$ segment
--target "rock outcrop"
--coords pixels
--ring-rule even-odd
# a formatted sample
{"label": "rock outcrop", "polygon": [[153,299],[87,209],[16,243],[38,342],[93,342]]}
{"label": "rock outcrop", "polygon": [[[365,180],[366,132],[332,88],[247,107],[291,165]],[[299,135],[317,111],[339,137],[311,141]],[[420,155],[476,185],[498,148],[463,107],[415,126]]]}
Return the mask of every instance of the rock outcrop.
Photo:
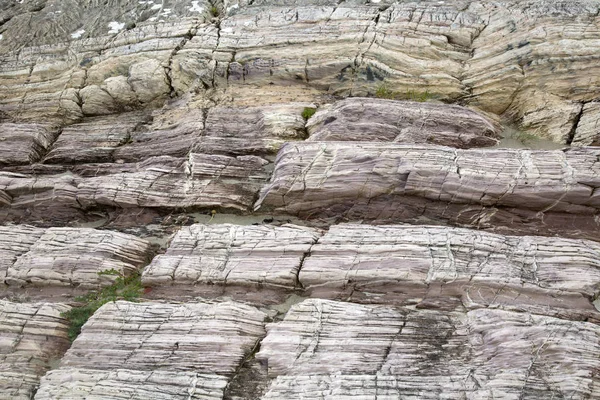
{"label": "rock outcrop", "polygon": [[477,113],[459,106],[428,103],[406,102],[367,98],[350,98],[334,103],[330,108],[319,112],[307,123],[307,129],[310,135],[309,141],[349,141],[388,142],[416,144],[423,144],[427,143],[459,148],[488,147],[498,144],[497,128],[493,123]]}
{"label": "rock outcrop", "polygon": [[418,0],[109,0],[3,0],[0,9],[0,399],[244,400],[267,399],[389,399],[600,398],[600,13],[599,0]]}
{"label": "rock outcrop", "polygon": [[[464,313],[452,313],[380,306],[370,306],[311,299],[292,307],[282,322],[270,325],[257,357],[268,365],[268,375],[272,381],[263,399],[287,399],[305,396],[312,398],[374,397],[427,399],[476,397],[481,398],[544,398],[548,396],[583,398],[594,398],[597,394],[596,368],[600,354],[598,325],[497,310],[477,310]],[[578,373],[571,365],[577,365]]]}
{"label": "rock outcrop", "polygon": [[600,246],[596,242],[581,240],[527,236],[506,236],[466,229],[429,226],[372,226],[361,224],[333,225],[310,250],[310,256],[306,257],[299,275],[299,281],[311,297],[326,298],[374,304],[413,305],[422,309],[430,308],[450,310],[487,307],[521,311],[569,319],[594,320],[600,323],[600,315],[591,302],[600,292]]}
{"label": "rock outcrop", "polygon": [[62,356],[69,346],[69,340],[67,336],[68,322],[59,315],[63,312],[69,310],[69,306],[62,304],[38,303],[18,303],[0,299],[0,399],[28,400],[32,399],[39,384],[39,380]]}
{"label": "rock outcrop", "polygon": [[147,286],[182,285],[216,285],[223,286],[234,285],[264,287],[274,287],[292,290],[298,286],[297,278],[302,262],[320,235],[316,230],[300,226],[286,225],[280,227],[260,226],[239,226],[226,224],[224,225],[194,225],[182,228],[175,236],[165,254],[156,256],[150,265],[143,270],[142,283]]}
{"label": "rock outcrop", "polygon": [[13,287],[44,286],[55,286],[89,288],[96,288],[109,285],[116,279],[117,275],[99,275],[99,273],[110,271],[127,276],[143,266],[152,254],[150,243],[134,236],[121,233],[87,228],[58,228],[38,229],[27,226],[10,226],[0,226],[0,252],[3,260],[0,275],[4,284]]}
{"label": "rock outcrop", "polygon": [[271,182],[263,188],[254,209],[268,209],[295,214],[304,218],[333,217],[351,219],[365,219],[382,222],[415,222],[438,221],[478,228],[493,228],[506,232],[535,233],[560,233],[566,236],[599,239],[600,179],[599,151],[592,148],[574,149],[564,151],[496,150],[458,150],[440,147],[358,142],[315,142],[285,145],[279,153]]}
{"label": "rock outcrop", "polygon": [[160,398],[179,399],[221,399],[225,388],[246,356],[250,354],[264,334],[264,324],[265,314],[252,307],[232,302],[214,304],[200,303],[173,304],[163,303],[134,303],[120,301],[104,305],[88,322],[62,360],[59,368],[52,371],[43,378],[36,399],[69,399],[84,396],[98,398]]}

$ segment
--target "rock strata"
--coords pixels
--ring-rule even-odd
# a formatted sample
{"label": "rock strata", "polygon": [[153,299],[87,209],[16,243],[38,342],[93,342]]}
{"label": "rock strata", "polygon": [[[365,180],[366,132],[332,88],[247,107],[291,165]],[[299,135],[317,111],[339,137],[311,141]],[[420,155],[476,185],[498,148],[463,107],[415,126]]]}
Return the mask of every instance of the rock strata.
{"label": "rock strata", "polygon": [[4,300],[0,300],[0,399],[13,400],[31,400],[39,384],[39,380],[62,356],[69,346],[69,340],[67,334],[67,321],[60,317],[61,313],[69,310],[69,306],[62,304],[49,304],[17,303]]}
{"label": "rock strata", "polygon": [[265,314],[252,307],[232,302],[211,304],[203,303],[170,304],[166,303],[133,303],[119,301],[104,305],[88,322],[62,360],[59,368],[50,372],[43,379],[35,399],[68,399],[89,396],[96,398],[140,399],[146,398],[193,399],[221,399],[226,385],[244,359],[252,350],[264,334],[264,324]]}
{"label": "rock strata", "polygon": [[467,309],[484,307],[523,311],[568,319],[591,319],[600,322],[600,315],[591,302],[600,292],[600,245],[591,241],[533,236],[507,236],[466,229],[430,226],[375,226],[352,224],[333,225],[311,250],[310,256],[305,259],[298,280],[312,297],[337,299],[363,303],[414,304],[419,308],[439,308],[449,310],[463,307]]}
{"label": "rock strata", "polygon": [[309,141],[353,141],[390,142],[416,144],[428,143],[460,148],[487,147],[497,145],[499,136],[496,127],[484,117],[468,109],[459,106],[429,103],[407,102],[367,98],[349,98],[335,103],[328,109],[319,112],[307,123],[307,129],[310,135]]}
{"label": "rock strata", "polygon": [[[583,398],[593,398],[599,395],[595,371],[600,353],[598,324],[564,321],[556,318],[495,310],[476,310],[465,313],[452,313],[380,306],[369,306],[315,299],[310,299],[292,307],[282,322],[270,325],[257,357],[268,365],[268,374],[272,381],[263,399],[342,397],[395,398],[459,399],[466,397],[489,398],[537,398],[549,396]],[[570,365],[577,365],[577,371]]]}
{"label": "rock strata", "polygon": [[5,267],[2,272],[3,282],[10,287],[45,286],[61,286],[91,288],[109,285],[115,280],[115,275],[99,275],[100,272],[113,270],[123,275],[127,276],[145,264],[151,253],[150,243],[134,236],[121,233],[84,228],[60,228],[38,229],[25,226],[0,226],[0,239]]}
{"label": "rock strata", "polygon": [[156,256],[150,265],[143,270],[142,281],[147,286],[180,285],[218,285],[223,286],[234,285],[293,289],[298,285],[297,278],[302,262],[320,235],[317,230],[293,225],[284,225],[280,227],[262,226],[243,226],[224,224],[222,225],[194,225],[182,228],[175,236],[165,254]]}
{"label": "rock strata", "polygon": [[372,220],[382,222],[415,222],[438,221],[479,228],[495,228],[507,232],[515,231],[524,234],[529,232],[560,233],[565,236],[579,236],[598,239],[600,230],[598,215],[600,207],[600,173],[599,152],[593,148],[574,149],[563,151],[540,151],[503,149],[485,150],[458,150],[442,147],[356,142],[314,142],[285,145],[279,153],[270,183],[263,188],[254,209],[272,209],[298,215],[304,218],[331,217]]}

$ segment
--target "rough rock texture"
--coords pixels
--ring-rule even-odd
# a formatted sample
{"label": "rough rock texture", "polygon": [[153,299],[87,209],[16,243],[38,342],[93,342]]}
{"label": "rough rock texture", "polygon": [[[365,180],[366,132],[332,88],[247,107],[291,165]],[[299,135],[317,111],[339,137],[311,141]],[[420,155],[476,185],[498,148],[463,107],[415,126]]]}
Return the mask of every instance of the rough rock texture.
{"label": "rough rock texture", "polygon": [[167,156],[151,158],[143,162],[123,164],[91,164],[78,166],[78,175],[68,172],[62,174],[35,176],[13,173],[0,173],[0,200],[5,205],[0,211],[0,221],[20,222],[24,220],[58,221],[75,218],[83,218],[81,212],[100,207],[116,208],[139,207],[160,208],[219,207],[243,210],[251,208],[261,186],[268,178],[266,167],[269,161],[256,156],[242,156],[234,157],[191,153],[186,159]]}
{"label": "rough rock texture", "polygon": [[584,322],[572,322],[549,317],[495,310],[477,310],[464,313],[452,313],[354,304],[311,299],[292,307],[282,322],[268,326],[268,335],[263,341],[257,357],[267,363],[269,377],[274,379],[263,399],[322,398],[405,398],[409,399],[512,398],[531,398],[566,397],[591,399],[598,396],[597,366],[600,353],[598,325]]}
{"label": "rough rock texture", "polygon": [[39,383],[39,378],[46,373],[68,348],[69,342],[67,335],[67,322],[60,316],[61,312],[69,310],[68,306],[61,304],[23,304],[0,300],[0,399],[7,400],[31,400]]}
{"label": "rough rock texture", "polygon": [[162,398],[177,399],[221,399],[227,383],[243,360],[253,349],[264,334],[263,322],[265,314],[250,306],[229,302],[215,304],[199,303],[176,304],[158,303],[132,303],[120,301],[104,305],[88,322],[61,362],[61,367],[45,375],[35,399],[105,398],[130,399]]}
{"label": "rough rock texture", "polygon": [[574,146],[600,146],[600,102],[595,102],[586,104],[583,106],[581,115],[576,128],[573,139],[571,144]]}
{"label": "rough rock texture", "polygon": [[2,269],[0,273],[4,284],[17,287],[32,286],[66,286],[88,288],[109,285],[117,277],[113,275],[99,276],[99,272],[113,270],[127,276],[145,264],[151,253],[150,243],[131,235],[115,232],[85,228],[60,228],[38,229],[27,226],[0,226],[0,242],[2,259]]}
{"label": "rough rock texture", "polygon": [[459,106],[428,103],[408,102],[363,98],[350,98],[334,103],[331,107],[316,114],[306,126],[310,136],[310,141],[378,141],[416,144],[421,143],[428,143],[460,148],[483,147],[497,145],[498,130],[489,120],[474,112]]}
{"label": "rough rock texture", "polygon": [[311,250],[310,256],[305,259],[299,275],[300,284],[314,297],[373,303],[404,304],[416,304],[418,308],[439,308],[451,310],[460,305],[468,309],[484,307],[524,311],[569,319],[594,319],[600,323],[600,314],[592,304],[592,299],[600,293],[600,245],[591,241],[531,236],[505,236],[466,229],[429,226],[375,226],[352,224],[333,225]]}
{"label": "rough rock texture", "polygon": [[162,286],[166,284],[185,285],[234,285],[275,287],[293,289],[297,286],[297,276],[304,258],[320,235],[316,230],[300,226],[286,225],[281,227],[261,226],[244,226],[226,224],[222,225],[194,225],[182,228],[175,236],[165,254],[156,256],[150,265],[143,270],[142,281],[145,286]]}
{"label": "rough rock texture", "polygon": [[61,122],[77,121],[84,116],[102,115],[161,104],[165,99],[190,92],[206,93],[217,102],[231,97],[248,105],[260,98],[279,100],[292,98],[317,99],[325,93],[361,95],[374,94],[382,87],[400,97],[409,98],[422,95],[447,101],[462,100],[491,113],[503,114],[539,135],[566,143],[583,103],[598,99],[600,83],[598,69],[599,5],[592,0],[546,2],[542,0],[515,1],[401,2],[338,1],[220,2],[171,0],[160,3],[114,1],[108,6],[82,0],[68,2],[27,0],[2,9],[0,83],[5,89],[0,97],[0,115],[9,120],[35,120],[42,116]]}
{"label": "rough rock texture", "polygon": [[448,148],[375,143],[316,142],[311,143],[287,144],[279,153],[271,182],[263,189],[254,209],[269,208],[309,218],[322,217],[339,217],[390,222],[395,221],[423,222],[429,220],[442,221],[479,228],[497,227],[505,231],[528,232],[559,232],[566,236],[580,236],[599,239],[600,173],[599,151],[592,148],[574,149],[564,151],[496,150],[457,150]]}
{"label": "rough rock texture", "polygon": [[40,160],[44,156],[45,152],[57,137],[58,132],[50,127],[38,124],[24,124],[0,123],[0,165],[29,164]]}

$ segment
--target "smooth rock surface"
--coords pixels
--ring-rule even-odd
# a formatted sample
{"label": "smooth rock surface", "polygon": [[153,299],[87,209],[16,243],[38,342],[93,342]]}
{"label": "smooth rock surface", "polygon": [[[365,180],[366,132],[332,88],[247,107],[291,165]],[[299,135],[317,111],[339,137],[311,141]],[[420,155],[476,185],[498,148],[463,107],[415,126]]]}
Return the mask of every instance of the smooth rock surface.
{"label": "smooth rock surface", "polygon": [[3,256],[3,268],[2,273],[3,283],[11,287],[44,286],[62,286],[88,288],[95,288],[109,285],[116,279],[116,275],[99,275],[100,272],[114,270],[126,277],[145,264],[152,252],[150,243],[131,235],[115,232],[85,228],[50,228],[45,230],[24,226],[2,226],[0,230],[0,240]]}
{"label": "smooth rock surface", "polygon": [[268,325],[268,332],[256,357],[267,363],[269,377],[273,379],[263,399],[320,398],[406,398],[410,399],[513,398],[541,398],[552,397],[595,398],[599,396],[598,379],[595,373],[600,357],[599,326],[591,323],[564,321],[556,318],[495,310],[476,310],[465,313],[454,313],[365,305],[310,299],[293,306],[282,322]]}
{"label": "smooth rock surface", "polygon": [[306,125],[310,136],[309,141],[354,141],[387,142],[418,144],[428,143],[460,148],[489,147],[497,144],[499,135],[495,126],[484,117],[468,109],[459,106],[429,103],[409,102],[367,98],[349,98],[335,103],[328,108],[315,114]]}
{"label": "smooth rock surface", "polygon": [[600,315],[591,302],[600,292],[600,245],[591,241],[533,236],[506,236],[466,229],[430,226],[376,226],[353,224],[333,225],[310,250],[310,256],[306,257],[299,275],[299,281],[312,297],[325,298],[377,304],[416,304],[417,308],[437,308],[449,310],[462,307],[469,309],[485,307],[521,311],[569,319],[594,319],[600,323]]}
{"label": "smooth rock surface", "polygon": [[594,148],[573,149],[564,151],[542,151],[499,149],[481,150],[459,150],[443,147],[356,142],[315,142],[285,145],[279,153],[270,183],[263,188],[254,209],[273,209],[307,218],[330,217],[372,220],[382,222],[416,222],[439,221],[479,228],[496,228],[507,232],[530,233],[559,233],[565,236],[578,236],[598,239],[600,199],[600,172],[599,151]]}
{"label": "smooth rock surface", "polygon": [[297,276],[304,259],[320,235],[317,230],[293,225],[284,225],[280,227],[262,226],[243,226],[227,224],[217,225],[202,225],[198,224],[182,228],[175,236],[165,254],[156,256],[150,265],[145,268],[142,277],[142,283],[147,286],[182,285],[215,285],[226,286],[233,285],[267,287],[274,287],[284,289],[293,289],[298,285]]}
{"label": "smooth rock surface", "polygon": [[66,320],[59,315],[69,310],[69,306],[56,303],[22,304],[0,299],[0,399],[7,400],[31,400],[39,384],[39,380],[65,352],[69,346],[69,340],[67,334],[68,325]]}
{"label": "smooth rock surface", "polygon": [[232,302],[210,304],[204,303],[171,304],[165,303],[134,303],[118,301],[105,305],[87,322],[82,331],[62,360],[59,368],[52,371],[43,378],[35,399],[66,399],[77,398],[89,393],[94,398],[123,398],[140,399],[147,398],[194,399],[222,399],[224,388],[246,355],[250,353],[264,334],[264,324],[265,314],[252,307]]}

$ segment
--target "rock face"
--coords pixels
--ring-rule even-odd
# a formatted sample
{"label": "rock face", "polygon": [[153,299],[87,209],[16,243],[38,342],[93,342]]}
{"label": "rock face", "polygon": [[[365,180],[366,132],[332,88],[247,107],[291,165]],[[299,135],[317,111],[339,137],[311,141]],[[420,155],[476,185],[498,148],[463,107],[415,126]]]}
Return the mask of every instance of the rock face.
{"label": "rock face", "polygon": [[[464,313],[451,313],[365,305],[309,299],[293,307],[281,323],[270,325],[257,357],[267,363],[269,377],[273,379],[263,399],[297,398],[306,394],[312,398],[374,397],[397,398],[457,399],[466,397],[489,398],[537,398],[549,396],[591,398],[597,395],[595,372],[600,351],[598,340],[600,332],[597,325],[584,322],[568,322],[555,318],[494,310],[477,310]],[[578,373],[569,367],[574,363],[585,373]]]}
{"label": "rock face", "polygon": [[388,100],[364,98],[349,98],[333,104],[331,108],[320,112],[313,117],[307,125],[311,141],[375,141],[418,144],[425,143],[443,145],[459,148],[484,147],[496,145],[498,135],[493,124],[479,114],[459,106],[412,102],[400,102]]}
{"label": "rock face", "polygon": [[178,304],[146,303],[140,304],[118,301],[103,306],[88,322],[61,362],[61,367],[45,375],[35,399],[69,399],[83,396],[95,398],[136,398],[203,399],[220,399],[227,384],[246,355],[250,353],[264,334],[264,324],[265,314],[252,307],[230,302],[216,304],[196,303]]}
{"label": "rock face", "polygon": [[65,286],[87,288],[95,288],[108,285],[116,279],[116,275],[99,275],[100,272],[114,270],[123,275],[127,276],[145,264],[151,253],[150,243],[134,236],[121,233],[84,228],[50,228],[45,230],[24,226],[0,226],[1,251],[4,267],[1,273],[5,285],[17,287],[36,286]]}
{"label": "rock face", "polygon": [[[45,400],[336,399],[600,399],[600,149],[600,9],[599,0],[397,0],[1,0],[0,5],[0,355],[0,400],[17,398]],[[72,345],[66,340],[81,331]]]}
{"label": "rock face", "polygon": [[142,281],[145,286],[162,286],[167,284],[182,285],[222,285],[262,286],[293,289],[298,285],[297,276],[302,262],[319,236],[316,230],[299,226],[287,225],[280,227],[258,226],[239,226],[227,224],[223,225],[195,225],[184,228],[178,232],[164,255],[158,255],[144,271]]}
{"label": "rock face", "polygon": [[305,259],[299,275],[300,284],[314,297],[380,304],[416,304],[417,308],[439,308],[449,310],[462,306],[467,309],[484,307],[523,311],[568,319],[594,319],[600,323],[600,314],[590,302],[600,290],[600,247],[596,242],[579,240],[530,236],[506,236],[465,229],[428,226],[374,226],[353,224],[333,225],[310,251],[310,256]]}
{"label": "rock face", "polygon": [[0,399],[30,400],[35,393],[40,377],[45,374],[67,349],[69,345],[67,334],[67,321],[60,317],[61,313],[69,310],[69,306],[62,304],[32,304],[23,304],[0,300]]}
{"label": "rock face", "polygon": [[[245,1],[221,2],[169,0],[165,3],[113,2],[110,12],[101,5],[80,0],[69,3],[27,1],[2,8],[0,85],[6,88],[0,100],[0,115],[12,121],[34,121],[42,116],[64,124],[85,117],[160,105],[165,99],[186,93],[217,91],[245,102],[262,97],[318,99],[324,92],[357,96],[384,92],[396,98],[432,98],[447,101],[461,100],[496,115],[503,114],[524,128],[557,141],[567,142],[583,104],[598,98],[599,88],[597,60],[599,31],[598,6],[594,1],[485,1],[442,3],[435,1],[414,2],[322,1],[249,2]],[[211,93],[213,99],[223,98]]]}
{"label": "rock face", "polygon": [[311,143],[288,144],[279,153],[271,182],[263,188],[254,209],[269,208],[306,217],[336,217],[382,221],[422,222],[428,220],[441,221],[478,228],[499,227],[504,231],[561,233],[567,236],[581,236],[597,239],[600,226],[598,220],[600,177],[599,151],[590,148],[564,151],[496,150],[457,150],[441,147],[370,143],[315,142]]}

